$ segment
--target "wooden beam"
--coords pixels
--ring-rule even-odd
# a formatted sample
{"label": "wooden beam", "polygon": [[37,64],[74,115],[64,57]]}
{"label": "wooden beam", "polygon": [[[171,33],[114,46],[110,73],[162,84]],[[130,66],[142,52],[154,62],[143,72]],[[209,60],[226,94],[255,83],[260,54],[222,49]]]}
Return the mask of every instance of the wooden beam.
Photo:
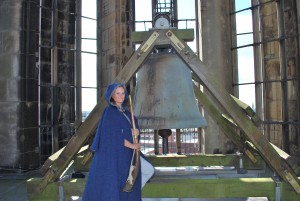
{"label": "wooden beam", "polygon": [[[67,167],[68,165],[75,156],[79,150],[88,139],[93,136],[97,127],[100,118],[103,111],[107,104],[104,96],[103,96],[91,112],[83,123],[79,128],[75,135],[72,136],[65,148],[60,154],[58,158],[54,161],[52,165],[45,174],[39,186],[35,191],[35,193],[42,192],[48,184],[50,182],[58,179]],[[154,43],[159,36],[159,32],[153,31],[150,36],[139,48],[132,56],[118,75],[115,80],[117,82],[128,83],[138,70],[147,57],[154,47]]]}
{"label": "wooden beam", "polygon": [[152,198],[159,197],[182,198],[186,197],[191,198],[228,198],[263,197],[268,197],[269,200],[274,200],[275,195],[274,188],[275,190],[275,185],[274,181],[270,178],[231,178],[223,179],[225,178],[215,179],[188,179],[183,180],[177,179],[168,179],[160,180],[155,178],[148,184],[147,184],[143,190],[143,197],[148,197]]}
{"label": "wooden beam", "polygon": [[[174,30],[176,29],[172,30],[175,32],[177,36],[181,38],[182,40],[186,42],[190,42],[194,40],[194,29],[186,29]],[[151,32],[147,31],[141,31],[139,32],[132,32],[131,37],[131,41],[136,44],[140,44],[148,38]]]}
{"label": "wooden beam", "polygon": [[[245,103],[241,101],[237,98],[231,95],[231,96],[234,100],[242,109],[251,119],[252,121],[257,127],[260,126],[262,121],[261,120],[258,116],[253,110],[250,106]],[[289,164],[296,174],[299,173],[299,167],[297,161],[292,157],[281,149],[275,145],[269,142],[271,145],[283,160]],[[252,149],[256,146],[254,146],[251,142],[251,146],[248,147]],[[249,142],[245,142],[245,144],[250,144]],[[234,122],[233,123],[236,125]]]}
{"label": "wooden beam", "polygon": [[[239,156],[235,154],[210,154],[202,155],[198,154],[188,155],[178,155],[174,154],[174,155],[169,154],[167,155],[158,155],[154,156],[152,155],[147,157],[154,165],[156,167],[168,167],[191,166],[231,166],[238,167],[239,163]],[[257,158],[257,163],[253,164],[250,160],[245,158],[244,163],[244,168],[249,169],[265,169],[265,163],[259,155]]]}
{"label": "wooden beam", "polygon": [[43,176],[46,173],[53,163],[58,157],[61,153],[65,147],[62,148],[53,154],[47,159],[43,165],[39,170],[39,171]]}
{"label": "wooden beam", "polygon": [[[236,154],[207,154],[203,155],[199,154],[187,155],[170,154],[166,155],[151,155],[146,158],[156,167],[168,167],[191,166],[199,166],[206,167],[213,166],[231,166],[237,168],[239,167],[239,156]],[[248,158],[243,158],[243,168],[250,170],[259,170],[257,169],[266,170],[266,164],[260,156],[256,156],[256,163],[254,163]],[[83,156],[78,156],[78,158],[74,160],[73,167],[75,171],[84,172],[88,172],[89,170],[90,161],[86,165],[82,165],[81,161]]]}
{"label": "wooden beam", "polygon": [[223,108],[232,118],[241,130],[245,133],[245,137],[254,144],[257,149],[263,158],[278,175],[292,186],[296,192],[300,194],[300,182],[293,170],[286,161],[282,160],[280,156],[273,147],[272,147],[267,139],[256,126],[242,110],[223,86],[218,79],[216,79],[211,70],[205,66],[199,58],[187,44],[182,40],[176,36],[172,30],[167,30],[165,34],[160,36],[166,38],[160,38],[159,42],[164,43],[171,43],[172,46],[177,53],[198,78],[200,79],[206,88],[214,97],[220,104]]}
{"label": "wooden beam", "polygon": [[[54,162],[59,156],[62,152],[64,150],[65,146],[53,154],[47,159],[43,165],[39,170],[39,172],[43,175],[45,174],[52,165]],[[88,145],[87,145],[83,147],[82,147],[77,154],[79,154],[83,152],[87,151],[88,147]]]}
{"label": "wooden beam", "polygon": [[[272,178],[230,178],[208,179],[188,179],[184,180],[176,179],[165,179],[163,180],[154,178],[150,183],[145,186],[142,193],[143,197],[155,198],[156,197],[181,198],[235,198],[258,197],[267,197],[269,201],[275,201],[275,189],[276,185]],[[281,191],[281,200],[299,200],[300,196],[286,183],[280,183],[279,186],[281,189],[285,189],[285,191]]]}
{"label": "wooden beam", "polygon": [[[175,177],[155,177],[143,188],[142,195],[143,198],[235,198],[258,197],[267,197],[269,201],[275,201],[275,190],[276,184],[272,178],[223,178],[209,179],[205,178],[191,179],[179,179]],[[35,178],[27,180],[27,184],[28,200],[33,201],[45,201],[62,200],[71,200],[72,195],[74,200],[74,196],[81,197],[86,183],[86,178],[82,179],[68,179],[63,182],[50,182],[43,192],[37,195],[32,193],[34,188],[35,190],[41,181],[42,180]],[[279,182],[277,187],[280,187],[281,200],[288,200],[293,201],[300,200],[300,196],[292,189],[290,185],[284,182]]]}
{"label": "wooden beam", "polygon": [[255,113],[251,107],[239,99],[232,95],[231,96],[234,100],[244,111],[251,119],[253,122],[257,127],[261,125],[262,122],[258,115]]}
{"label": "wooden beam", "polygon": [[197,86],[194,85],[194,92],[196,97],[203,106],[208,113],[214,120],[216,123],[227,137],[232,140],[233,143],[238,147],[240,151],[244,152],[247,157],[254,163],[258,162],[254,154],[246,145],[247,144],[243,143],[240,137],[237,133],[232,127],[231,125],[223,116],[212,103],[209,99],[209,98],[204,95]]}

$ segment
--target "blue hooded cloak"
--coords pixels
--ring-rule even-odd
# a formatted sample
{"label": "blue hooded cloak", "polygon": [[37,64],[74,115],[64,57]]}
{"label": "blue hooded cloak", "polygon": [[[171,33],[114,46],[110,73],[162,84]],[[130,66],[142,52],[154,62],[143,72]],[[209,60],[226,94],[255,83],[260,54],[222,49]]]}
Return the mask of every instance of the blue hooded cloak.
{"label": "blue hooded cloak", "polygon": [[[125,139],[132,143],[133,143],[132,134],[131,117],[131,113],[125,108],[128,100],[128,95],[124,84],[119,83],[115,83],[108,86],[105,96],[108,105],[103,111],[96,133],[94,140],[90,148],[94,153],[83,195],[83,201],[141,201],[141,171],[139,174],[134,185],[132,192],[124,192],[122,191],[127,179],[133,153],[133,150],[124,146],[124,141]],[[122,105],[122,108],[119,108],[110,101],[115,89],[120,86],[124,87],[125,91],[125,99]],[[136,127],[139,128],[138,123],[135,117]]]}

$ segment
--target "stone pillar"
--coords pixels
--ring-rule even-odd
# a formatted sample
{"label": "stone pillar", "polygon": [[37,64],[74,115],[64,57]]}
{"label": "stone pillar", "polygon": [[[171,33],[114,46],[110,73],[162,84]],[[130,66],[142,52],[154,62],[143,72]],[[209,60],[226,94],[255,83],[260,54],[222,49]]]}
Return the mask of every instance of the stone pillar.
{"label": "stone pillar", "polygon": [[61,0],[53,2],[56,4],[51,4],[43,0],[40,12],[42,14],[36,18],[41,18],[41,24],[39,38],[41,45],[36,49],[39,53],[38,71],[39,73],[39,123],[41,162],[45,161],[51,155],[67,144],[68,141],[75,132],[74,124],[75,120],[75,95],[77,95],[75,91],[75,66],[76,52],[74,51],[75,45],[75,19],[70,13],[75,13],[76,1]]}
{"label": "stone pillar", "polygon": [[128,8],[127,1],[119,0],[103,0],[100,6],[100,17],[99,28],[100,50],[99,48],[100,56],[100,63],[99,67],[98,83],[100,83],[100,90],[99,95],[103,94],[108,84],[112,83],[122,68],[125,64],[127,55],[131,54],[127,52],[133,52],[133,48],[129,48],[129,25]]}
{"label": "stone pillar", "polygon": [[[265,102],[264,107],[264,119],[267,121],[282,121],[282,93],[280,79],[281,81],[280,70],[280,45],[279,40],[270,40],[278,37],[278,26],[277,15],[276,2],[271,3],[263,4],[260,9],[260,13],[262,32],[262,41],[266,41],[262,46],[263,53],[262,57],[262,61],[264,76],[264,83],[265,81],[264,90],[264,98]],[[266,124],[265,127],[265,133],[267,138],[273,143],[280,147],[282,146],[282,128],[280,124]]]}
{"label": "stone pillar", "polygon": [[36,65],[35,51],[38,44],[35,31],[38,23],[38,1],[31,1],[4,0],[0,2],[0,62],[1,66],[0,81],[0,156],[0,167],[23,169],[29,168],[37,168],[39,164],[38,109],[38,72]]}
{"label": "stone pillar", "polygon": [[[233,94],[233,90],[232,83],[233,79],[232,59],[230,47],[231,47],[231,30],[229,12],[230,14],[230,5],[229,1],[209,0],[201,0],[202,36],[202,52],[199,54],[202,54],[203,61],[208,68],[210,68],[218,80],[220,80],[225,89],[230,93]],[[217,153],[229,153],[233,151],[234,147],[232,143],[224,134],[209,116],[209,114],[205,113],[205,117],[208,123],[208,126],[205,130],[205,150],[206,154]],[[203,92],[209,95],[207,91]]]}
{"label": "stone pillar", "polygon": [[[264,94],[264,117],[265,121],[278,122],[282,122],[283,124],[277,123],[273,123],[265,126],[265,133],[269,140],[280,148],[284,148],[285,151],[289,152],[289,146],[295,147],[298,143],[297,126],[288,122],[299,122],[299,71],[298,62],[299,49],[298,45],[299,43],[297,35],[298,33],[297,17],[296,6],[292,0],[282,1],[283,5],[275,2],[263,4],[260,8],[261,28],[262,26],[263,53],[262,57],[263,61],[264,83],[265,81]],[[284,127],[287,122],[289,126],[285,129]],[[261,2],[261,4],[268,1],[266,0]],[[281,23],[281,27],[277,25]],[[279,14],[283,11],[282,15]]]}
{"label": "stone pillar", "polygon": [[[288,111],[287,120],[290,122],[299,122],[299,110],[300,103],[299,80],[300,76],[299,59],[299,38],[296,36],[299,34],[297,20],[297,11],[295,1],[289,0],[285,0],[283,6],[284,14],[283,12],[284,27],[285,25],[284,34],[286,39],[285,42],[285,59],[286,57],[285,66],[287,82],[287,113]],[[288,135],[286,145],[291,155],[297,155],[297,151],[299,154],[298,140],[299,136],[299,124],[297,125],[290,124],[287,129],[288,129]]]}

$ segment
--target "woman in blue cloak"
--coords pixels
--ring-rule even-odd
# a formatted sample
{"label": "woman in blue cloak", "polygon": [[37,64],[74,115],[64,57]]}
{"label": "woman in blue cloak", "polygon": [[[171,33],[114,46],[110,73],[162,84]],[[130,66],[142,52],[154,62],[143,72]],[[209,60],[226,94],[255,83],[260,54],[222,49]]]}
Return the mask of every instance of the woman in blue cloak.
{"label": "woman in blue cloak", "polygon": [[[94,154],[82,199],[84,201],[141,201],[141,189],[145,182],[143,178],[143,185],[141,182],[141,172],[142,166],[139,170],[139,173],[131,192],[123,192],[122,190],[127,180],[134,149],[139,151],[140,147],[140,144],[133,144],[132,131],[131,113],[125,108],[128,100],[128,96],[125,85],[120,83],[114,83],[109,85],[106,91],[105,96],[108,105],[104,110],[101,117],[94,140],[90,148]],[[152,176],[154,172],[154,169],[152,165],[146,161],[148,167],[150,167],[148,175]],[[135,119],[136,128],[135,134],[138,134],[138,123],[136,117]],[[145,163],[144,158],[141,163]]]}

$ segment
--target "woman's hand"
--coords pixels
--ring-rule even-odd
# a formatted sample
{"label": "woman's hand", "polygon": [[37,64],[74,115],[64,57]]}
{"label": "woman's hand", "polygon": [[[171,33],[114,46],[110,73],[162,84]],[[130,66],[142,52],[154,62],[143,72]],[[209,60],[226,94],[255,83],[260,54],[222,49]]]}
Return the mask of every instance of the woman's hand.
{"label": "woman's hand", "polygon": [[140,144],[138,143],[132,143],[127,140],[124,140],[124,146],[128,148],[133,149],[139,150],[140,148]]}
{"label": "woman's hand", "polygon": [[134,149],[139,150],[140,148],[140,144],[139,143],[130,144],[133,146],[131,146],[133,150]]}
{"label": "woman's hand", "polygon": [[139,134],[139,130],[137,129],[132,129],[132,132],[134,136],[138,136]]}
{"label": "woman's hand", "polygon": [[134,142],[137,143],[138,143],[138,139],[139,131],[138,129],[132,129],[132,134],[134,137]]}

